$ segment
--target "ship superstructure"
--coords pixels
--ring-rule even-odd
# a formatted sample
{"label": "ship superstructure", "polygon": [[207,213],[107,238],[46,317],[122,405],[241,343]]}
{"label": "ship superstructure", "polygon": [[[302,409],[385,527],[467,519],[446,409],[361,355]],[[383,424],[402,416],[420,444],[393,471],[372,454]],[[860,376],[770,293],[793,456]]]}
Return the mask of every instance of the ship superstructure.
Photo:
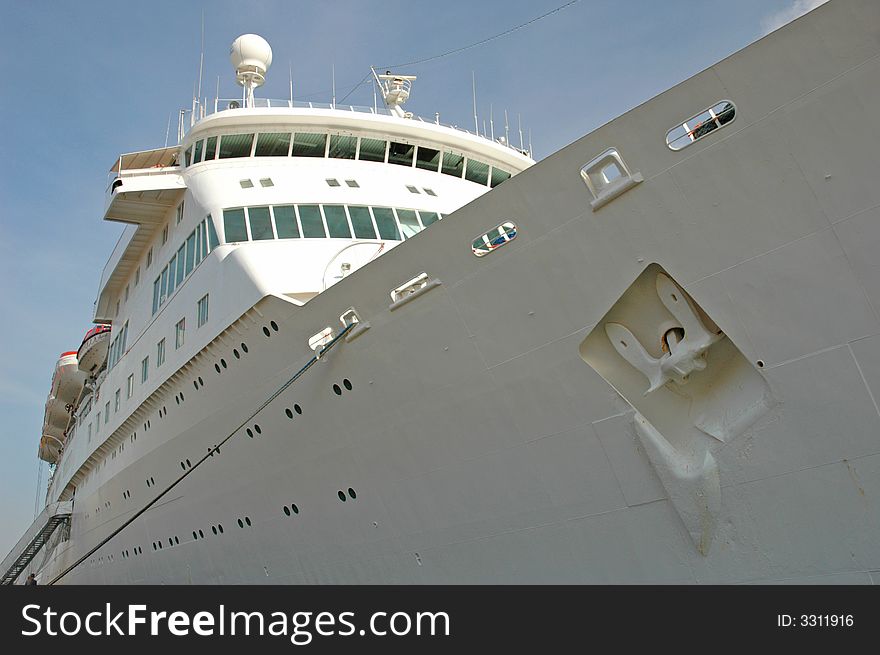
{"label": "ship superstructure", "polygon": [[[105,218],[129,223],[103,273],[94,319],[101,327],[87,335],[76,362],[85,381],[71,405],[66,428],[40,451],[57,462],[44,511],[3,564],[10,580],[34,570],[43,578],[82,583],[185,582],[631,582],[872,581],[880,567],[880,526],[873,511],[880,449],[878,315],[876,149],[880,133],[863,120],[880,87],[880,10],[868,0],[835,0],[535,164],[526,155],[502,143],[410,116],[400,106],[413,81],[391,73],[377,77],[388,100],[387,112],[286,105],[252,98],[270,60],[260,41],[232,53],[244,95],[198,120],[176,147],[122,155],[113,167]],[[67,394],[71,356],[64,354],[50,400]],[[57,431],[61,407],[47,404],[46,425]]]}

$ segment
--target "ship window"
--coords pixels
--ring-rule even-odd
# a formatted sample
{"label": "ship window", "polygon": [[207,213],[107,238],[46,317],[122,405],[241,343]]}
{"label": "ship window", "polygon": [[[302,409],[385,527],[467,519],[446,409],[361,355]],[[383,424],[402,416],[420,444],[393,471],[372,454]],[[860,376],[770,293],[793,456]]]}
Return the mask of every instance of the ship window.
{"label": "ship window", "polygon": [[426,227],[438,221],[440,216],[435,212],[420,211],[419,214],[422,224]]}
{"label": "ship window", "polygon": [[135,275],[134,286],[137,287],[139,283],[140,277],[140,268],[139,266],[136,270]]}
{"label": "ship window", "polygon": [[410,238],[419,232],[422,228],[418,221],[415,210],[402,209],[398,209],[397,213],[401,228],[404,238]]}
{"label": "ship window", "polygon": [[165,360],[165,337],[157,343],[157,353],[156,364],[157,368],[163,364]]}
{"label": "ship window", "polygon": [[177,252],[176,259],[176,283],[178,286],[183,283],[185,264],[185,243],[180,246]]}
{"label": "ship window", "polygon": [[388,208],[372,208],[373,213],[380,237],[380,239],[389,240],[401,240],[401,238],[394,217],[392,209]]}
{"label": "ship window", "polygon": [[130,373],[127,380],[127,391],[126,398],[129,399],[132,397],[133,393],[134,375]]}
{"label": "ship window", "polygon": [[477,257],[481,257],[506,244],[517,236],[517,228],[515,224],[511,222],[505,222],[492,230],[474,240],[472,244],[472,251]]}
{"label": "ship window", "polygon": [[191,158],[192,148],[191,146],[185,150],[185,165],[190,167],[191,163]]}
{"label": "ship window", "polygon": [[175,349],[179,349],[184,345],[185,335],[185,318],[183,318],[175,325]]}
{"label": "ship window", "polygon": [[254,240],[269,240],[274,239],[270,216],[269,207],[253,207],[248,209],[247,213],[250,226],[251,238]]}
{"label": "ship window", "polygon": [[493,167],[491,172],[490,185],[493,188],[497,186],[511,177],[511,174],[508,172],[500,169],[496,167]]}
{"label": "ship window", "polygon": [[248,179],[242,179],[239,181],[241,188],[246,189],[253,188],[254,186],[252,180]]}
{"label": "ship window", "polygon": [[164,267],[160,276],[161,281],[160,284],[160,293],[159,304],[160,306],[164,303],[167,298],[167,290],[168,270],[168,266]]}
{"label": "ship window", "polygon": [[376,234],[368,208],[364,206],[351,206],[348,208],[355,237],[361,239],[376,239]]}
{"label": "ship window", "polygon": [[168,266],[169,274],[167,288],[167,295],[170,296],[173,292],[176,286],[176,253],[169,262]]}
{"label": "ship window", "polygon": [[298,207],[302,229],[302,233],[305,238],[322,238],[326,236],[318,205],[301,205]]}
{"label": "ship window", "polygon": [[294,137],[292,155],[296,157],[324,157],[325,154],[327,134],[295,132]]}
{"label": "ship window", "polygon": [[184,214],[184,201],[180,201],[182,202],[177,206],[176,213],[176,225],[178,225],[182,222]]}
{"label": "ship window", "polygon": [[467,162],[465,177],[468,180],[483,185],[488,184],[489,170],[489,165],[485,163],[475,160],[469,158]]}
{"label": "ship window", "polygon": [[119,411],[121,398],[121,391],[122,390],[118,389],[115,391],[114,398],[114,413]]}
{"label": "ship window", "polygon": [[124,302],[127,302],[129,298],[130,290],[130,286],[126,284],[124,295]]}
{"label": "ship window", "polygon": [[396,164],[406,166],[412,166],[413,162],[415,148],[413,145],[396,142],[390,142],[389,150],[388,163]]}
{"label": "ship window", "polygon": [[387,148],[387,142],[379,139],[365,138],[361,138],[358,159],[363,161],[384,162]]}
{"label": "ship window", "polygon": [[355,159],[357,141],[357,137],[352,136],[330,135],[329,149],[328,153],[330,158],[349,159]]}
{"label": "ship window", "polygon": [[228,209],[223,211],[224,222],[225,243],[231,243],[240,242],[248,240],[245,222],[244,209]]}
{"label": "ship window", "polygon": [[257,135],[257,142],[255,152],[255,156],[288,156],[290,151],[291,133],[261,133]]}
{"label": "ship window", "polygon": [[424,146],[419,146],[417,151],[416,160],[416,166],[419,168],[436,172],[439,168],[440,158],[441,154],[439,150],[428,148]]}
{"label": "ship window", "polygon": [[681,150],[697,140],[733,121],[735,117],[736,109],[732,102],[723,99],[711,107],[690,118],[669,130],[666,136],[666,144],[673,151]]}
{"label": "ship window", "polygon": [[437,196],[436,192],[433,189],[429,188],[423,188],[423,191],[428,195],[435,197]]}
{"label": "ship window", "polygon": [[209,299],[209,295],[207,294],[197,302],[197,325],[200,327],[206,324],[208,320]]}
{"label": "ship window", "polygon": [[[146,382],[148,378],[149,368],[149,357],[145,357],[141,363],[141,381],[142,383]],[[105,422],[106,424],[106,417]]]}
{"label": "ship window", "polygon": [[203,153],[204,140],[199,140],[195,145],[193,153],[193,164],[201,162]]}
{"label": "ship window", "polygon": [[161,278],[157,277],[153,285],[152,315],[158,311],[159,306],[160,294],[160,286]]}
{"label": "ship window", "polygon": [[217,136],[213,136],[207,138],[205,152],[204,157],[204,161],[207,161],[215,159],[216,153]]}
{"label": "ship window", "polygon": [[277,206],[273,207],[276,231],[279,239],[294,238],[299,238],[300,236],[293,205],[287,205],[285,206]]}
{"label": "ship window", "polygon": [[443,154],[441,172],[445,174],[460,178],[462,177],[464,165],[464,157],[450,152],[444,152]]}
{"label": "ship window", "polygon": [[219,245],[219,240],[215,228],[213,221],[210,215],[205,219],[208,227],[208,233],[209,247],[211,251]]}
{"label": "ship window", "polygon": [[351,238],[351,234],[344,207],[340,205],[324,205],[324,213],[330,238]]}
{"label": "ship window", "polygon": [[199,235],[201,247],[200,248],[200,260],[203,260],[207,255],[209,251],[208,248],[208,241],[206,220],[199,224]]}
{"label": "ship window", "polygon": [[251,152],[254,136],[253,134],[233,134],[231,135],[222,135],[220,139],[219,150],[219,159],[249,157]]}
{"label": "ship window", "polygon": [[149,268],[151,266],[152,262],[153,253],[153,249],[154,248],[150,247],[147,253],[146,262],[145,268]]}
{"label": "ship window", "polygon": [[347,186],[353,188],[359,188],[359,185],[360,186],[356,180],[348,179],[350,180],[345,180]]}
{"label": "ship window", "polygon": [[163,245],[167,242],[168,236],[168,225],[164,225],[162,235],[161,241],[161,245]]}
{"label": "ship window", "polygon": [[334,178],[328,178],[325,180],[328,186],[333,187],[339,187],[341,186],[338,180]]}
{"label": "ship window", "polygon": [[417,187],[416,187],[412,185],[406,185],[406,187],[411,193],[416,194],[420,194],[420,192]]}
{"label": "ship window", "polygon": [[185,266],[185,276],[188,276],[191,272],[194,266],[195,258],[196,236],[194,230],[188,237],[186,241],[186,246],[187,250]]}
{"label": "ship window", "polygon": [[261,178],[260,181],[261,186],[265,188],[272,187],[274,186],[274,183],[271,178]]}

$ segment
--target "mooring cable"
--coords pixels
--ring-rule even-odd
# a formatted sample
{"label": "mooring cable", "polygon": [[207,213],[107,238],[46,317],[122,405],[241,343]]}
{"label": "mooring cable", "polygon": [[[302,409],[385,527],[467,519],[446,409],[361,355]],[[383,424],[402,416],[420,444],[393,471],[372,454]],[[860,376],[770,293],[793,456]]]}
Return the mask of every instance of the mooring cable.
{"label": "mooring cable", "polygon": [[216,452],[248,423],[289,387],[328,352],[356,324],[350,323],[309,360],[301,369],[288,380],[227,436],[211,449],[191,467],[149,502],[109,535],[48,583],[48,585],[53,585],[77,567],[147,511],[176,486]]}

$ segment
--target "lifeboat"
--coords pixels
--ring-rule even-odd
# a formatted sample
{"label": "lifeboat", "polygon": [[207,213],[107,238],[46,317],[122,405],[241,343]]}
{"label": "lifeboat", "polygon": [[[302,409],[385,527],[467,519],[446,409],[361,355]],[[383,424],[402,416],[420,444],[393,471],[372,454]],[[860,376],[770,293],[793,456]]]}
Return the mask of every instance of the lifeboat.
{"label": "lifeboat", "polygon": [[93,376],[102,366],[107,358],[109,349],[111,325],[100,324],[86,332],[77,354],[79,370]]}
{"label": "lifeboat", "polygon": [[43,434],[63,441],[66,428],[69,421],[72,404],[76,401],[81,390],[86,375],[79,370],[76,352],[64,352],[56,364],[51,387],[45,408]]}
{"label": "lifeboat", "polygon": [[57,463],[63,448],[62,440],[52,436],[44,434],[40,441],[38,457],[42,460],[52,464]]}

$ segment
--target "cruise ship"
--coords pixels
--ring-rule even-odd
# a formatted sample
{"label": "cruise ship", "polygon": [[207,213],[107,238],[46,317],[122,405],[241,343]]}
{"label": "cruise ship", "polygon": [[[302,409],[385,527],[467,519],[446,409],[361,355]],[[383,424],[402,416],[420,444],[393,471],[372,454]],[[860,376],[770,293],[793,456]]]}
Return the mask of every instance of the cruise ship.
{"label": "cruise ship", "polygon": [[256,93],[270,71],[271,47],[256,34],[238,37],[229,53],[242,96],[196,105],[175,146],[121,154],[111,168],[103,219],[125,226],[101,276],[91,327],[55,365],[37,450],[52,469],[43,509],[2,563],[3,583],[20,584],[33,572],[40,584],[865,583],[880,582],[880,203],[880,126],[870,117],[880,102],[880,5],[872,0],[833,0],[536,163],[522,146],[416,117],[404,109],[415,77],[394,71],[372,73],[381,103],[369,108],[269,100]]}

